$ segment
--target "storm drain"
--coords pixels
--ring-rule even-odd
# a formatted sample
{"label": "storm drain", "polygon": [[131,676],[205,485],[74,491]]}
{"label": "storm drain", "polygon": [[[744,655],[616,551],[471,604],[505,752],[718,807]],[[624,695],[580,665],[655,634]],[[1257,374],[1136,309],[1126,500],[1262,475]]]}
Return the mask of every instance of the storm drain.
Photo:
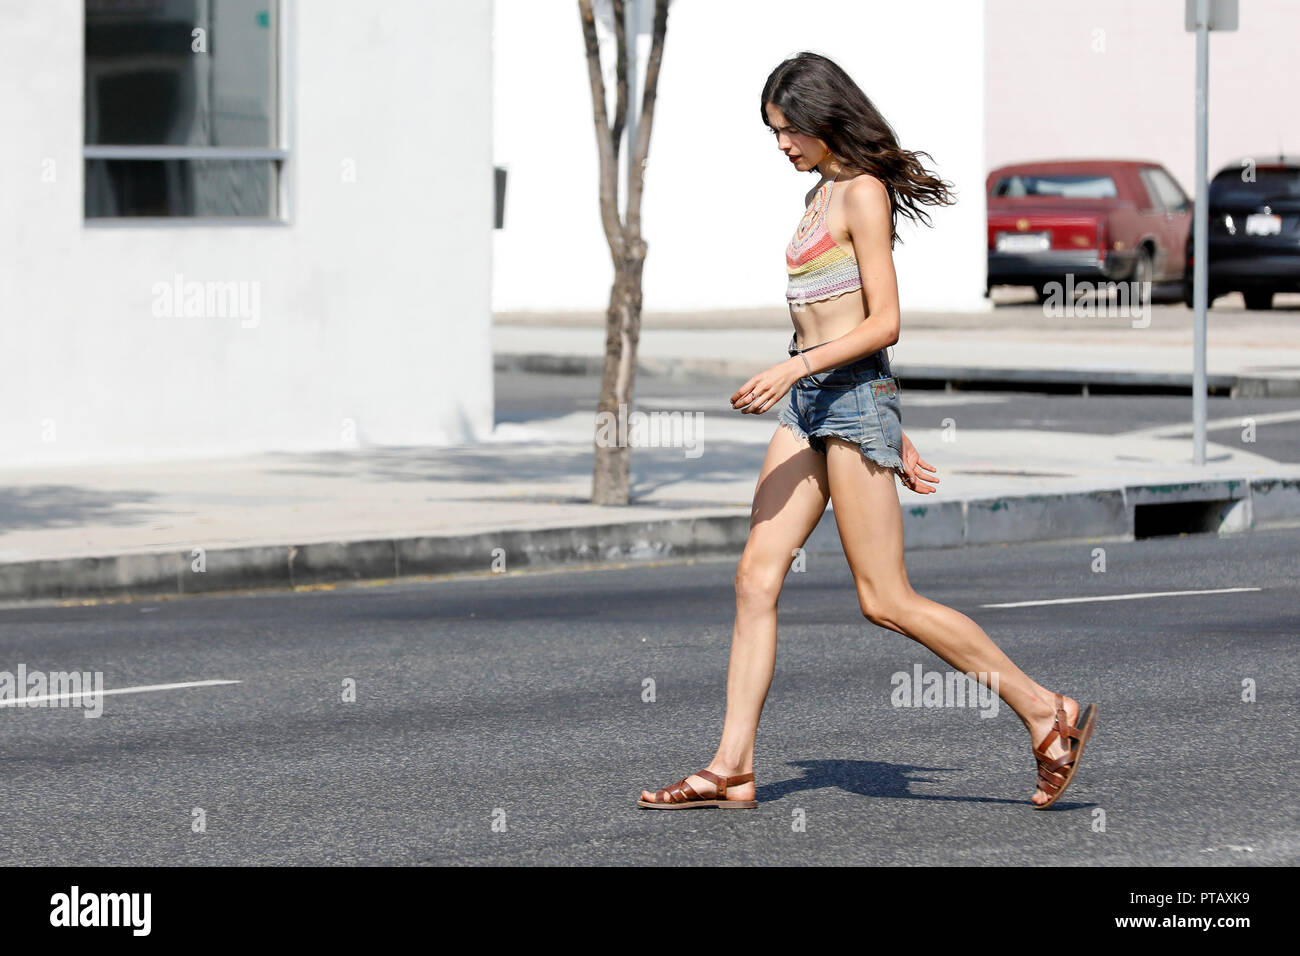
{"label": "storm drain", "polygon": [[1138,539],[1170,535],[1219,532],[1224,522],[1225,515],[1238,502],[1234,499],[1209,500],[1136,505],[1134,515],[1134,537]]}

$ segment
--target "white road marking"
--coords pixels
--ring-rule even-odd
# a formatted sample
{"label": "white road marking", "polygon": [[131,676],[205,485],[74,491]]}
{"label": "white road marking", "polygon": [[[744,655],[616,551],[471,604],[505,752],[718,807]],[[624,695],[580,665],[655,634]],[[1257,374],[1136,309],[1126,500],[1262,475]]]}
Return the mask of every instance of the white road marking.
{"label": "white road marking", "polygon": [[1009,397],[998,395],[986,395],[956,392],[948,392],[914,389],[909,392],[906,388],[906,380],[903,379],[903,403],[913,407],[950,406],[985,404],[1002,404],[1010,401]]}
{"label": "white road marking", "polygon": [[[1257,426],[1300,420],[1300,410],[1294,410],[1248,415],[1243,415],[1207,420],[1206,431],[1244,428],[1243,419],[1252,419]],[[1118,433],[1112,437],[1123,438],[1159,438],[1176,437],[1191,433],[1193,425],[1189,422],[1183,422]]]}
{"label": "white road marking", "polygon": [[[161,691],[167,690],[243,683],[238,680],[207,680],[203,681],[140,686],[103,690],[99,692],[100,696]],[[14,699],[0,700],[0,707],[24,705],[42,701],[67,700],[96,695],[94,691],[82,691],[84,692],[52,695],[43,695]]]}
{"label": "white road marking", "polygon": [[1157,597],[1256,591],[1262,590],[1258,587],[1236,587],[1232,588],[1136,593],[1128,594],[1052,599],[1005,603],[984,604],[979,606],[987,608],[1008,608],[1073,603],[1122,600]]}

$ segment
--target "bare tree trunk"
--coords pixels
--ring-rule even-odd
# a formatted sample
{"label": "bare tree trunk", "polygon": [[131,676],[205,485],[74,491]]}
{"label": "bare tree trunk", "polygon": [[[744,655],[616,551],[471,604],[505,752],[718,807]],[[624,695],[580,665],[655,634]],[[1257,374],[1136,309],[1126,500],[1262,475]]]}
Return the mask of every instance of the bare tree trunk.
{"label": "bare tree trunk", "polygon": [[628,169],[626,222],[619,220],[617,178],[619,150],[626,119],[627,90],[626,69],[628,44],[635,42],[635,34],[627,37],[624,0],[611,0],[617,49],[617,98],[613,124],[607,120],[605,91],[591,0],[578,0],[593,100],[593,113],[600,164],[600,208],[615,273],[606,316],[606,351],[594,444],[593,503],[604,505],[627,504],[629,495],[630,451],[623,425],[632,409],[642,304],[642,279],[647,247],[640,234],[640,204],[667,19],[668,0],[656,0],[652,44],[647,67],[643,100]]}

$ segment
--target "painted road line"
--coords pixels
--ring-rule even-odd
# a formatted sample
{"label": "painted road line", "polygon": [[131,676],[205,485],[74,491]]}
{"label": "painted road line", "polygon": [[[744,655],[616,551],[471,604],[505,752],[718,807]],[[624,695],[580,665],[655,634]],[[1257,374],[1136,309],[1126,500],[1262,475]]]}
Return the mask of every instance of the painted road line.
{"label": "painted road line", "polygon": [[0,707],[27,705],[37,702],[45,701],[78,699],[76,698],[162,691],[168,690],[243,683],[238,680],[208,680],[202,681],[138,686],[97,691],[90,691],[52,695],[43,695],[14,699],[0,700]]}
{"label": "painted road line", "polygon": [[1124,600],[1159,597],[1256,591],[1263,590],[1258,587],[1236,587],[1216,589],[1152,592],[1115,595],[1080,597],[1004,603],[984,604],[979,606],[985,608],[1007,608],[1074,603]]}
{"label": "painted road line", "polygon": [[[1257,426],[1296,421],[1300,421],[1300,410],[1293,410],[1220,418],[1207,421],[1206,427],[1207,431],[1245,428],[1243,421],[1249,419]],[[1189,423],[1175,423],[1118,433],[1112,437],[1119,438],[1169,438],[1190,434],[1193,426]]]}

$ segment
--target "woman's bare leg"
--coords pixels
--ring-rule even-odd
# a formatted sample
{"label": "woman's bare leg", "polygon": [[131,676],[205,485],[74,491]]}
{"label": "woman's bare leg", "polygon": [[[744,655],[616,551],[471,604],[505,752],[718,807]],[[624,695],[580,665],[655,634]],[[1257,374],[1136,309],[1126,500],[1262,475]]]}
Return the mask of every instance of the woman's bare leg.
{"label": "woman's bare leg", "polygon": [[[777,636],[777,601],[796,549],[803,545],[822,517],[829,499],[825,458],[787,428],[778,426],[770,443],[757,483],[751,511],[751,530],[735,576],[736,612],[726,690],[726,709],[722,739],[715,756],[706,769],[716,774],[730,776],[752,772],[755,738],[760,716],[774,671]],[[753,782],[727,788],[728,799],[753,800],[756,787]],[[702,797],[714,794],[713,783],[691,774],[687,782]],[[654,800],[654,794],[643,790],[641,799]]]}
{"label": "woman's bare leg", "polygon": [[[958,611],[921,596],[910,585],[904,564],[902,518],[893,472],[868,460],[856,444],[838,439],[827,439],[827,470],[833,510],[856,585],[861,612],[874,623],[920,642],[959,672],[997,673],[997,692],[1025,724],[1035,746],[1051,731],[1055,713],[1055,695],[1025,675],[972,619]],[[1077,723],[1079,704],[1073,698],[1065,697],[1065,707],[1070,723]],[[1059,739],[1047,751],[1054,757],[1066,752]],[[1049,799],[1040,788],[1030,798],[1037,804]]]}

